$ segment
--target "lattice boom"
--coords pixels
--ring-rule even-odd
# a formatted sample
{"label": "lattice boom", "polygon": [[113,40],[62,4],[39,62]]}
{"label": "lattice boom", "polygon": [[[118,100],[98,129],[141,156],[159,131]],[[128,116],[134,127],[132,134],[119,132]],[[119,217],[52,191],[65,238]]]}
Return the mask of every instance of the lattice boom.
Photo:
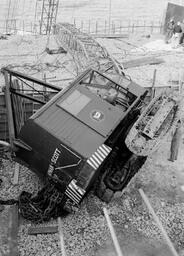
{"label": "lattice boom", "polygon": [[105,47],[101,46],[96,40],[87,34],[80,31],[75,26],[68,23],[60,23],[55,25],[55,35],[57,43],[63,47],[72,57],[74,61],[77,68],[78,74],[88,68],[94,68],[99,70],[103,72],[112,72],[122,74],[123,68],[120,63],[111,56]]}

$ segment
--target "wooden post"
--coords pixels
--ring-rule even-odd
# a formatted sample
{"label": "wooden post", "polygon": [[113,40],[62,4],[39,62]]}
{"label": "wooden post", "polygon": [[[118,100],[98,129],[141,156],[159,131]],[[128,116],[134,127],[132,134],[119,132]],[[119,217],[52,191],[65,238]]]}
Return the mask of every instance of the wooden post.
{"label": "wooden post", "polygon": [[83,21],[82,19],[81,24],[80,30],[83,32]]}
{"label": "wooden post", "polygon": [[148,198],[147,197],[142,189],[139,189],[139,192],[143,200],[151,214],[152,214],[153,218],[161,232],[163,237],[165,240],[170,250],[174,256],[179,256],[173,245],[164,228],[158,217],[154,211],[154,210],[151,205]]}
{"label": "wooden post", "polygon": [[19,163],[15,163],[15,166],[13,179],[12,183],[13,185],[17,185],[18,184],[19,174],[19,166],[20,168]]}
{"label": "wooden post", "polygon": [[10,94],[10,90],[11,76],[10,77],[10,82],[8,78],[8,74],[5,70],[4,74],[5,80],[5,96],[7,112],[8,119],[8,123],[9,137],[11,148],[13,148],[13,142],[15,138],[15,132],[13,118],[12,103]]}
{"label": "wooden post", "polygon": [[8,20],[6,20],[5,25],[6,26],[5,29],[6,31],[6,35],[8,32]]}
{"label": "wooden post", "polygon": [[176,160],[177,160],[179,149],[180,144],[182,136],[182,126],[180,120],[177,124],[177,126],[172,139],[171,143],[170,154],[170,158],[167,160],[174,162]]}
{"label": "wooden post", "polygon": [[137,29],[136,32],[139,32],[139,20],[137,20],[137,24],[136,25]]}
{"label": "wooden post", "polygon": [[154,98],[155,94],[155,87],[154,89],[156,78],[156,74],[157,70],[155,68],[154,70],[153,77],[151,91],[151,98]]}
{"label": "wooden post", "polygon": [[109,25],[108,32],[109,35],[111,32],[111,23],[107,24]]}
{"label": "wooden post", "polygon": [[160,20],[160,35],[162,33],[163,29],[162,22]]}
{"label": "wooden post", "polygon": [[24,34],[25,26],[24,19],[23,22],[23,36]]}
{"label": "wooden post", "polygon": [[152,21],[151,24],[151,35],[153,33],[154,23],[154,21]]}
{"label": "wooden post", "polygon": [[130,33],[130,31],[131,23],[129,19],[128,26],[128,33]]}
{"label": "wooden post", "polygon": [[109,33],[110,35],[111,23],[111,12],[112,4],[112,0],[109,0],[109,22],[108,20],[109,26]]}
{"label": "wooden post", "polygon": [[112,32],[114,35],[115,31],[115,25],[113,20],[112,25]]}
{"label": "wooden post", "polygon": [[144,26],[143,24],[144,28],[144,33],[145,31],[146,25],[146,21],[144,19]]}
{"label": "wooden post", "polygon": [[14,25],[14,33],[17,34],[17,20],[15,18]]}
{"label": "wooden post", "polygon": [[[47,100],[46,97],[47,93],[47,89],[44,85],[43,88],[43,94],[45,102]],[[44,73],[44,79],[43,79],[45,83],[47,82],[46,78],[47,79],[46,77],[46,73]]]}
{"label": "wooden post", "polygon": [[96,21],[96,35],[98,32],[98,21]]}
{"label": "wooden post", "polygon": [[105,34],[107,34],[107,20],[105,20]]}
{"label": "wooden post", "polygon": [[18,243],[17,239],[18,235],[18,224],[19,226],[18,219],[18,206],[16,205],[12,205],[14,206],[10,206],[9,213],[8,233],[8,240],[9,252],[8,256],[17,256],[19,255],[18,250]]}
{"label": "wooden post", "polygon": [[179,76],[179,91],[180,95],[184,96],[183,95],[183,91],[184,79],[184,70],[182,69],[180,69]]}
{"label": "wooden post", "polygon": [[132,33],[134,33],[134,22],[132,25]]}
{"label": "wooden post", "polygon": [[31,21],[31,34],[33,31],[33,26]]}
{"label": "wooden post", "polygon": [[91,29],[91,23],[89,19],[88,26],[88,32],[90,35]]}

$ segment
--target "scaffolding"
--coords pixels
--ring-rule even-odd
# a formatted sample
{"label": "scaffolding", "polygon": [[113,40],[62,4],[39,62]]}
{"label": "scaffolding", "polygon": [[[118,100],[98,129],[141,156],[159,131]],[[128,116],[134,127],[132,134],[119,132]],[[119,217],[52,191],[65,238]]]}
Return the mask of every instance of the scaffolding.
{"label": "scaffolding", "polygon": [[51,33],[53,26],[56,22],[57,15],[59,3],[59,0],[36,0],[35,20],[35,27],[38,26],[39,30],[39,34],[43,35],[47,35]]}

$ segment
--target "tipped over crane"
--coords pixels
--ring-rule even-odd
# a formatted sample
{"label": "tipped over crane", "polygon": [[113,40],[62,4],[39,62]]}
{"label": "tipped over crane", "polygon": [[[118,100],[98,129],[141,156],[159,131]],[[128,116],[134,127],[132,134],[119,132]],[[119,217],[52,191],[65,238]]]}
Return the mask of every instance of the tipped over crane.
{"label": "tipped over crane", "polygon": [[[10,141],[10,146],[15,159],[28,167],[40,177],[44,183],[42,190],[34,197],[29,192],[21,192],[18,203],[21,214],[27,219],[37,222],[45,221],[60,216],[64,213],[75,211],[91,188],[95,188],[96,195],[105,202],[110,202],[116,192],[122,191],[141,167],[152,152],[157,149],[157,145],[170,131],[178,119],[178,102],[171,96],[163,95],[153,99],[147,107],[147,92],[144,88],[122,76],[120,80],[94,69],[89,69],[85,71],[63,90],[15,71],[4,69],[6,88],[5,92],[7,109]],[[19,83],[24,83],[27,87],[30,82],[52,89],[44,100],[40,99],[41,91],[37,89],[38,100],[34,94],[27,95],[23,90],[24,86],[20,87]],[[26,100],[32,101],[41,105],[39,109],[25,120],[22,116]],[[49,97],[54,92],[55,97]]]}

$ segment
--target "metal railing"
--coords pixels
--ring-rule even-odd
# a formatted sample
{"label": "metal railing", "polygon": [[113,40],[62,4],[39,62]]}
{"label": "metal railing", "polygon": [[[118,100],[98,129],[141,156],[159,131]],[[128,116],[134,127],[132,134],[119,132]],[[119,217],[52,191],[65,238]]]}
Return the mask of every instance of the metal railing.
{"label": "metal railing", "polygon": [[[85,33],[99,36],[102,35],[118,35],[123,37],[125,35],[134,33],[155,34],[161,33],[163,28],[163,23],[159,20],[154,21],[144,20],[114,20],[109,24],[108,20],[101,21],[95,20],[91,20],[87,21],[74,19],[71,23],[77,27],[80,31]],[[39,34],[40,30],[40,26],[38,22],[36,25],[33,21],[27,21],[15,19],[10,19],[8,20],[0,20],[0,32],[8,34],[15,34],[20,33],[24,35],[28,33],[35,34]]]}

